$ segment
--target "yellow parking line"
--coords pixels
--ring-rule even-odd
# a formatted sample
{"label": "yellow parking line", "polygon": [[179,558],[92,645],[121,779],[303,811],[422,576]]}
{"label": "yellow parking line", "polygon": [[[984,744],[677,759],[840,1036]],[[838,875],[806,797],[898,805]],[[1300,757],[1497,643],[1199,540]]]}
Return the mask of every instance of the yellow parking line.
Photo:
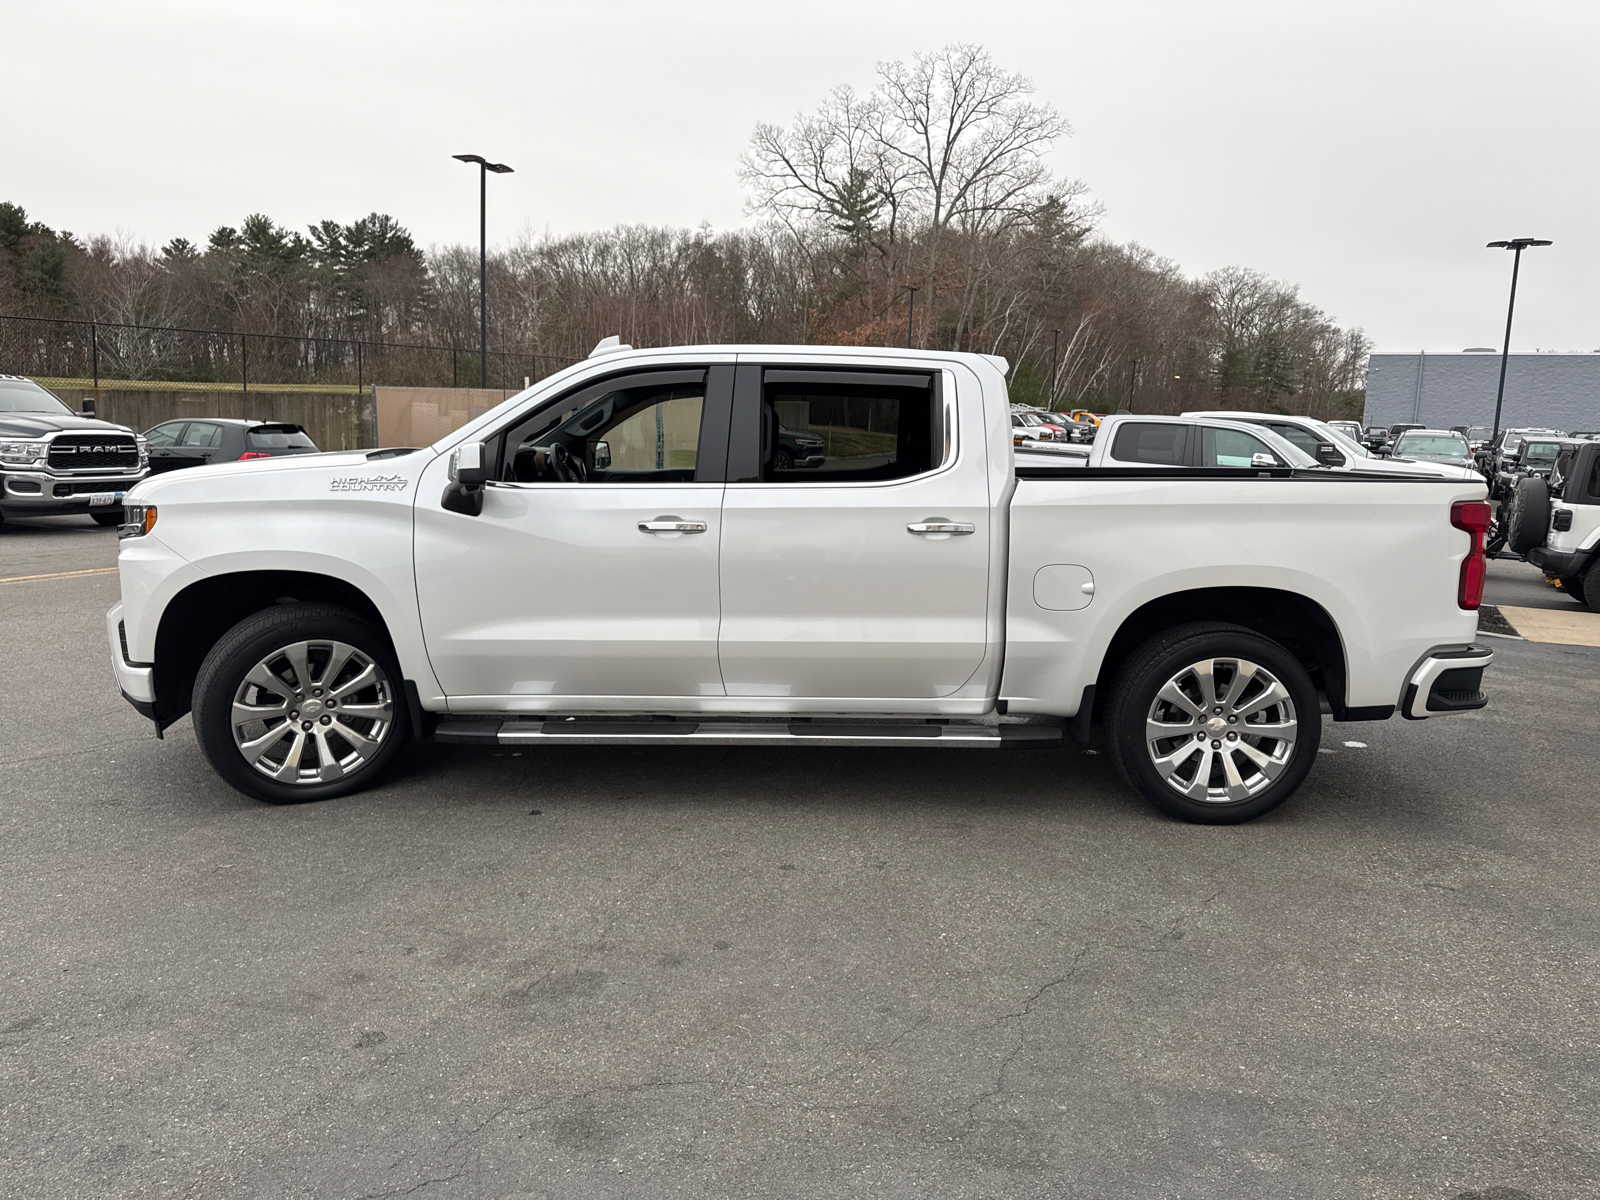
{"label": "yellow parking line", "polygon": [[0,578],[0,584],[9,584],[22,582],[88,576],[102,575],[117,572],[119,567],[109,567],[43,574],[4,578]]}

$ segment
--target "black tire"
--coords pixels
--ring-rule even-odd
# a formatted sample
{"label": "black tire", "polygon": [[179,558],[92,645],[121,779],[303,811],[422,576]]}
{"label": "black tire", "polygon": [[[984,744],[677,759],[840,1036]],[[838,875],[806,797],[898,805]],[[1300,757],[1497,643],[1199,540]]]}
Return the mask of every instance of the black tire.
{"label": "black tire", "polygon": [[1542,477],[1529,475],[1518,481],[1510,501],[1506,530],[1508,547],[1521,556],[1544,543],[1550,525],[1550,507],[1548,485]]}
{"label": "black tire", "polygon": [[94,511],[89,514],[96,524],[103,527],[121,525],[124,520],[123,510],[119,507],[110,511]]}
{"label": "black tire", "polygon": [[[1304,780],[1316,758],[1321,732],[1320,702],[1315,687],[1301,663],[1279,644],[1239,626],[1207,623],[1177,627],[1153,638],[1129,656],[1116,677],[1106,712],[1106,745],[1112,761],[1126,782],[1163,812],[1181,820],[1209,824],[1237,824],[1260,816],[1287,800]],[[1212,669],[1212,678],[1233,691],[1239,670],[1226,664],[1242,660],[1255,666],[1231,701],[1247,710],[1267,693],[1264,676],[1273,676],[1287,694],[1287,707],[1280,701],[1259,714],[1246,711],[1242,719],[1229,720],[1231,705],[1203,718],[1187,715],[1192,727],[1170,738],[1146,742],[1147,721],[1157,709],[1163,688],[1205,660],[1224,660]],[[1244,733],[1254,716],[1292,718],[1294,739],[1276,739]],[[1243,795],[1195,798],[1167,781],[1171,778],[1184,785],[1183,771],[1190,772],[1189,786],[1210,793],[1232,787]],[[1158,751],[1178,766],[1165,777],[1153,760]],[[1224,759],[1232,763],[1241,783],[1229,785]],[[1202,728],[1212,718],[1225,723],[1210,731]],[[1271,760],[1265,767],[1255,765],[1255,755]]]}
{"label": "black tire", "polygon": [[791,456],[785,451],[780,450],[774,455],[773,462],[773,469],[778,470],[785,471],[793,469],[793,462]]}
{"label": "black tire", "polygon": [[1581,584],[1574,592],[1575,598],[1591,611],[1600,612],[1600,555],[1596,555],[1577,579],[1581,579]]}
{"label": "black tire", "polygon": [[[284,604],[255,614],[238,623],[215,644],[200,667],[191,698],[196,737],[212,766],[230,785],[249,796],[275,805],[322,800],[358,791],[376,782],[403,751],[411,730],[401,673],[386,633],[375,624],[350,610],[325,603]],[[283,648],[313,642],[312,653],[330,652],[334,642],[354,649],[346,671],[354,671],[365,660],[376,668],[375,683],[346,697],[345,704],[373,711],[389,705],[386,720],[324,712],[316,685],[327,681],[330,700],[348,673],[324,681],[315,662],[308,662],[307,679],[296,692],[294,666],[272,672],[279,681],[281,708],[298,702],[317,709],[315,721],[290,720],[283,712],[259,723],[259,761],[273,767],[272,754],[281,750],[281,772],[288,772],[291,754],[296,777],[317,771],[318,780],[272,778],[250,763],[236,741],[233,711],[235,698],[250,694],[252,705],[262,700],[262,688],[246,693],[250,673]],[[302,744],[317,747],[312,756],[319,761],[326,746],[331,762],[306,768]],[[274,728],[293,740],[292,747],[265,741]],[[377,749],[363,756],[358,745],[370,735]],[[294,729],[295,724],[311,731],[311,739]],[[332,662],[320,661],[324,674]],[[327,778],[336,767],[341,774]]]}
{"label": "black tire", "polygon": [[[1583,572],[1559,579],[1561,590],[1581,605],[1586,605],[1586,596]],[[1596,580],[1597,584],[1600,584],[1600,580]]]}

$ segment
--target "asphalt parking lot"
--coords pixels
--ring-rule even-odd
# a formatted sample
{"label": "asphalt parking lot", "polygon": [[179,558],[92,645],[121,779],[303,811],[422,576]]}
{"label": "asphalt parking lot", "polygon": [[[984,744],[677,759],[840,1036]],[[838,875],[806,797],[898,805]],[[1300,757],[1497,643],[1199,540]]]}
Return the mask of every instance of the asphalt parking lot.
{"label": "asphalt parking lot", "polygon": [[[1497,640],[1489,710],[1452,720],[1327,727],[1319,767],[1289,805],[1244,828],[1192,828],[1159,817],[1117,783],[1103,757],[1068,750],[989,755],[956,751],[552,748],[537,755],[426,745],[381,789],[326,804],[274,809],[234,794],[204,766],[185,719],[160,743],[114,690],[102,626],[117,586],[114,564],[116,537],[80,517],[8,522],[0,535],[0,578],[55,575],[0,585],[5,653],[0,790],[0,1194],[22,1196],[611,1197],[824,1196],[1577,1200],[1600,1192],[1600,821],[1600,650]],[[1543,585],[1522,563],[1493,563],[1490,598],[1525,605]]]}

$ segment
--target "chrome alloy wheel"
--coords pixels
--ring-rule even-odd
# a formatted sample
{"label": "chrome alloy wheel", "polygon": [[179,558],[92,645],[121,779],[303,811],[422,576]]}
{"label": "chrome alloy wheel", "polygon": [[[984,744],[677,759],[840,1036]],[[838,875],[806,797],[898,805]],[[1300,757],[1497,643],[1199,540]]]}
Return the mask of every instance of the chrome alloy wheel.
{"label": "chrome alloy wheel", "polygon": [[393,687],[386,674],[372,658],[355,647],[340,641],[300,641],[272,651],[248,672],[234,695],[230,723],[235,745],[247,763],[264,776],[283,783],[305,785],[327,783],[345,777],[369,763],[392,731],[395,709]]}
{"label": "chrome alloy wheel", "polygon": [[1241,658],[1213,658],[1194,662],[1173,675],[1159,691],[1147,714],[1145,744],[1153,766],[1168,786],[1192,800],[1220,804],[1249,799],[1271,785],[1290,763],[1298,735],[1298,723],[1292,698],[1282,682],[1262,666]]}

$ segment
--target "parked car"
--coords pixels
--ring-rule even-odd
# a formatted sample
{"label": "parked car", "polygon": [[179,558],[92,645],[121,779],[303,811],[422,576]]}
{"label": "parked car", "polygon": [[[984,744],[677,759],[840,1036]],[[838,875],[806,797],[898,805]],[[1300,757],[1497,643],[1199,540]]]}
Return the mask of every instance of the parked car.
{"label": "parked car", "polygon": [[1562,445],[1548,477],[1531,472],[1519,479],[1509,503],[1505,524],[1509,547],[1559,583],[1563,591],[1593,611],[1600,612],[1600,440],[1571,440]]}
{"label": "parked car", "polygon": [[1455,432],[1422,428],[1403,432],[1392,448],[1392,459],[1444,464],[1470,472],[1475,472],[1473,455],[1465,437]]}
{"label": "parked car", "polygon": [[[106,614],[110,654],[122,691],[159,729],[192,710],[197,744],[230,784],[267,802],[314,800],[365,787],[395,763],[409,737],[527,749],[562,744],[1020,747],[1085,737],[1098,710],[1110,759],[1130,785],[1170,815],[1215,824],[1251,819],[1290,796],[1316,761],[1324,704],[1337,721],[1425,718],[1484,707],[1481,679],[1494,654],[1475,644],[1488,510],[1482,482],[1332,474],[1268,431],[1210,418],[1110,417],[1091,451],[1106,467],[1012,464],[1004,362],[984,355],[844,347],[617,349],[554,374],[425,449],[352,452],[167,473],[136,488],[122,546],[123,599]],[[832,432],[833,452],[820,470],[785,470],[776,462],[775,415],[801,407]],[[625,445],[666,436],[672,464],[589,470],[594,444]],[[1383,537],[1373,537],[1368,513],[1383,511]]]}
{"label": "parked car", "polygon": [[84,401],[84,413],[77,413],[46,388],[21,376],[0,375],[0,524],[8,517],[85,513],[102,525],[121,525],[123,497],[149,473],[143,440],[126,427],[93,418],[93,401]]}
{"label": "parked car", "polygon": [[[1200,416],[1206,415],[1244,422],[1271,430],[1323,465],[1337,470],[1374,472],[1396,475],[1427,475],[1476,480],[1478,476],[1471,464],[1453,466],[1409,457],[1377,456],[1360,443],[1351,439],[1328,423],[1304,416],[1236,411],[1220,411],[1211,413],[1191,413],[1185,415]],[[1324,448],[1332,445],[1331,453]]]}
{"label": "parked car", "polygon": [[1451,427],[1451,432],[1459,434],[1468,442],[1469,450],[1475,455],[1489,444],[1493,432],[1490,427],[1482,426],[1457,425]]}
{"label": "parked car", "polygon": [[1363,442],[1364,431],[1360,423],[1355,421],[1328,421],[1328,426],[1340,433],[1350,440],[1357,443]]}
{"label": "parked car", "polygon": [[1057,440],[1057,434],[1054,428],[1048,425],[1034,413],[1022,411],[1011,411],[1010,418],[1014,433],[1013,440],[1015,445],[1030,441],[1053,442]]}
{"label": "parked car", "polygon": [[207,417],[163,422],[146,431],[144,437],[149,447],[150,469],[153,474],[202,465],[316,453],[317,447],[301,425],[232,418]]}

